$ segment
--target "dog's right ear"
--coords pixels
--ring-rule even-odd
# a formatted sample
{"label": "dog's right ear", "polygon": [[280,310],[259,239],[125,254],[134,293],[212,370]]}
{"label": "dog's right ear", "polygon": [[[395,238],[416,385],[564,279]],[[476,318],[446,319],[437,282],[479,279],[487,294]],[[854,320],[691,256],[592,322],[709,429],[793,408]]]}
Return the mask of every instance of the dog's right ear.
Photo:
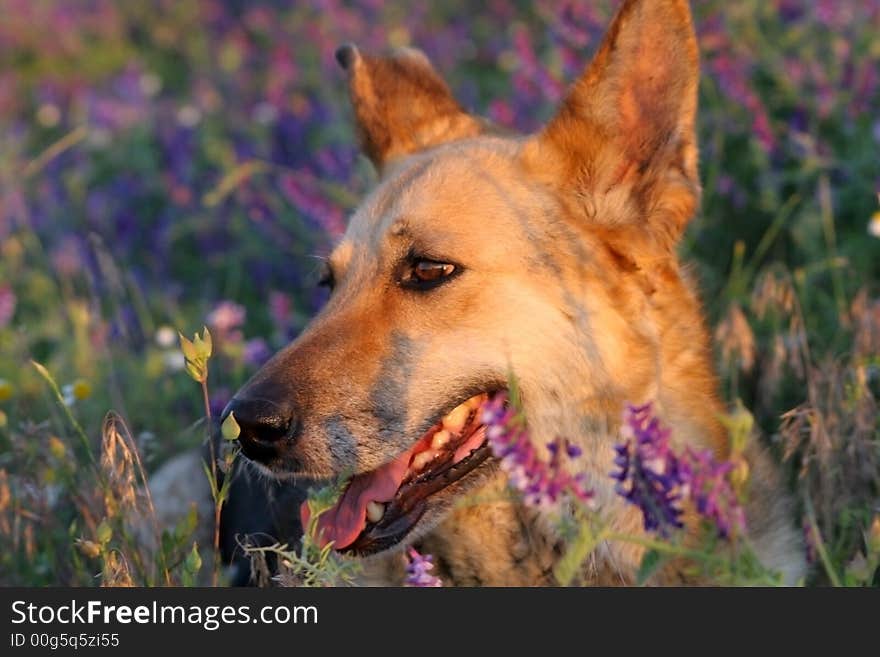
{"label": "dog's right ear", "polygon": [[644,248],[659,247],[663,253],[671,252],[696,209],[700,198],[695,122],[699,73],[698,46],[687,0],[624,0],[593,60],[570,89],[556,116],[522,148],[527,166],[550,185],[562,187],[568,198],[575,199],[576,213],[620,236],[621,243],[643,242]]}
{"label": "dog's right ear", "polygon": [[381,174],[386,165],[396,159],[444,143],[477,135],[483,131],[484,125],[481,120],[465,112],[453,96],[449,88],[422,52],[411,48],[401,48],[386,56],[363,55],[354,45],[348,44],[336,50],[336,59],[348,75],[350,93],[362,148]]}

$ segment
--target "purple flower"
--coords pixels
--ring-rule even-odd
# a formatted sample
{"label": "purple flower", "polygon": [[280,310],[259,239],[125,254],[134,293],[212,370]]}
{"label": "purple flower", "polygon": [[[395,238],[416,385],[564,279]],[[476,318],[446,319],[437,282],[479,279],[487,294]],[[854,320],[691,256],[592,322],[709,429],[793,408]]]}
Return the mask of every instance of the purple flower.
{"label": "purple flower", "polygon": [[730,483],[729,476],[734,467],[731,461],[717,461],[710,450],[695,451],[688,447],[680,464],[684,487],[700,515],[712,521],[717,528],[720,537],[727,538],[733,531],[745,531],[745,514]]}
{"label": "purple flower", "polygon": [[209,405],[212,417],[221,417],[223,411],[229,402],[232,396],[231,391],[227,388],[223,387],[212,391],[209,400]]}
{"label": "purple flower", "polygon": [[306,171],[298,171],[296,175],[290,174],[284,174],[280,176],[279,181],[282,194],[304,215],[329,234],[333,236],[340,236],[345,230],[344,214],[338,206],[333,203],[321,192],[321,188],[316,177]]}
{"label": "purple flower", "polygon": [[618,481],[617,492],[629,502],[640,508],[644,517],[645,531],[656,531],[663,536],[668,536],[671,530],[683,528],[681,502],[685,497],[692,501],[698,514],[711,521],[716,527],[720,537],[727,538],[735,531],[745,531],[745,515],[728,477],[735,467],[731,461],[718,461],[710,450],[696,451],[688,447],[681,456],[675,455],[669,444],[671,433],[652,413],[652,405],[648,403],[640,407],[626,406],[621,434],[625,441],[615,446],[616,454],[615,465],[620,469],[610,475]]}
{"label": "purple flower", "polygon": [[246,311],[243,306],[227,300],[220,303],[210,312],[206,319],[208,326],[212,329],[219,343],[239,343],[244,338],[240,328],[245,321]]}
{"label": "purple flower", "polygon": [[258,367],[265,363],[272,354],[266,342],[263,338],[255,338],[245,342],[243,350],[243,359],[246,364]]}
{"label": "purple flower", "polygon": [[271,291],[269,294],[268,303],[272,320],[275,327],[281,334],[285,333],[289,325],[293,307],[289,296],[279,291]]}
{"label": "purple flower", "polygon": [[483,406],[482,421],[487,427],[487,438],[493,453],[501,462],[501,467],[507,474],[510,485],[521,492],[525,503],[531,506],[546,508],[555,508],[566,493],[585,503],[592,504],[593,494],[586,486],[584,472],[573,476],[565,468],[564,460],[577,458],[580,454],[580,449],[560,438],[546,445],[550,455],[549,463],[541,458],[530,439],[523,419],[507,403],[507,395],[499,392]]}
{"label": "purple flower", "polygon": [[53,265],[58,273],[65,277],[72,277],[82,269],[83,261],[79,241],[74,236],[67,236],[61,240],[60,244],[53,249],[50,257]]}
{"label": "purple flower", "polygon": [[226,333],[241,326],[246,318],[246,311],[244,307],[231,301],[223,301],[208,314],[207,321],[211,328],[215,329],[221,333]]}
{"label": "purple flower", "polygon": [[2,285],[0,288],[0,329],[6,326],[10,323],[15,312],[17,298],[9,285]]}
{"label": "purple flower", "polygon": [[442,587],[444,582],[438,577],[429,573],[434,567],[432,555],[422,555],[411,546],[408,550],[409,561],[406,568],[405,581],[405,585],[411,587]]}
{"label": "purple flower", "polygon": [[678,460],[672,452],[669,445],[670,431],[662,427],[658,419],[652,416],[652,407],[649,403],[639,407],[627,406],[624,415],[624,424],[620,433],[625,441],[615,446],[617,454],[614,463],[620,469],[610,475],[619,482],[615,488],[619,494],[642,511],[645,531],[656,531],[663,536],[668,536],[671,530],[682,528],[680,500],[681,496],[682,473]]}

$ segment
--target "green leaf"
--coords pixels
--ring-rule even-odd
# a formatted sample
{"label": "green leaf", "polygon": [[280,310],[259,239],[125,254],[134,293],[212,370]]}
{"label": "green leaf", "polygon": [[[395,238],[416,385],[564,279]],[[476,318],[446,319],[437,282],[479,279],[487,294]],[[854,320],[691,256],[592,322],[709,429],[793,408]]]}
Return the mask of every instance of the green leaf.
{"label": "green leaf", "polygon": [[181,349],[185,359],[185,368],[188,374],[196,381],[203,384],[207,378],[207,364],[212,352],[213,347],[211,335],[207,328],[203,326],[203,335],[199,336],[196,332],[192,341],[188,339],[179,333]]}
{"label": "green leaf", "polygon": [[231,483],[233,478],[230,476],[225,476],[218,495],[218,500],[220,504],[223,504],[228,498],[231,487]]}
{"label": "green leaf", "polygon": [[667,561],[668,557],[656,550],[652,549],[646,551],[643,556],[639,569],[636,576],[636,583],[640,586],[645,584],[648,579],[657,572],[662,565]]}
{"label": "green leaf", "polygon": [[198,382],[202,382],[204,378],[204,371],[198,364],[191,361],[187,360],[185,366],[186,371],[194,380]]}
{"label": "green leaf", "polygon": [[217,483],[215,478],[212,473],[210,468],[206,462],[202,461],[203,470],[211,488],[212,498],[215,503],[217,502],[219,492],[217,488]]}
{"label": "green leaf", "polygon": [[162,552],[166,555],[171,555],[175,547],[175,537],[167,530],[163,530],[161,537],[161,546]]}
{"label": "green leaf", "polygon": [[198,517],[196,503],[191,503],[189,510],[180,527],[180,530],[187,536],[191,534],[196,530],[198,523]]}
{"label": "green leaf", "polygon": [[184,562],[184,567],[188,573],[194,574],[198,573],[202,566],[202,560],[197,547],[197,542],[194,542],[191,550]]}
{"label": "green leaf", "polygon": [[553,571],[554,577],[561,586],[568,586],[572,584],[581,570],[583,564],[599,542],[599,537],[593,528],[589,519],[582,518],[578,533],[568,545],[565,552],[555,565]]}
{"label": "green leaf", "polygon": [[224,439],[231,441],[235,440],[240,436],[241,429],[234,416],[234,411],[231,411],[221,426],[221,433]]}
{"label": "green leaf", "polygon": [[36,361],[32,360],[31,363],[41,376],[51,384],[54,386],[55,382],[53,378],[46,368],[40,363]]}
{"label": "green leaf", "polygon": [[182,585],[188,587],[193,586],[196,582],[196,577],[202,566],[202,560],[198,550],[197,543],[194,542],[191,550],[183,562],[182,567],[181,581]]}
{"label": "green leaf", "polygon": [[96,530],[96,537],[98,541],[102,546],[107,544],[112,539],[113,533],[113,529],[105,518],[99,525]]}
{"label": "green leaf", "polygon": [[202,202],[208,207],[213,207],[219,204],[231,193],[238,187],[256,174],[270,170],[269,166],[262,162],[257,160],[249,160],[240,164],[225,174],[215,188],[203,195]]}
{"label": "green leaf", "polygon": [[213,348],[213,344],[212,337],[207,327],[203,325],[203,335],[202,339],[203,343],[203,355],[206,361],[211,357]]}
{"label": "green leaf", "polygon": [[183,334],[179,333],[179,335],[181,350],[188,361],[196,360],[198,356],[196,348],[192,341],[186,338]]}
{"label": "green leaf", "polygon": [[193,361],[200,361],[204,359],[204,354],[207,348],[201,336],[200,337],[198,333],[194,334],[193,343],[196,353],[196,357]]}

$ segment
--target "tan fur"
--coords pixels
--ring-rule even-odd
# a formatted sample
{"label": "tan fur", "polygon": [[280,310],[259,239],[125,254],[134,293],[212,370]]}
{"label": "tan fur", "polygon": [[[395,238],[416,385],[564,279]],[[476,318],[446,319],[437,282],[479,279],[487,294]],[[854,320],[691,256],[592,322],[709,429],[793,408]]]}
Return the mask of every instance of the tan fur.
{"label": "tan fur", "polygon": [[[274,357],[238,395],[282,399],[296,411],[296,447],[269,467],[281,476],[293,469],[316,478],[374,469],[402,452],[445,412],[481,388],[503,385],[511,368],[519,380],[533,440],[537,446],[563,435],[584,448],[578,466],[588,473],[602,511],[617,531],[640,533],[640,517],[614,493],[609,473],[623,405],[653,400],[677,443],[710,448],[723,458],[728,450],[707,333],[696,294],[673,249],[699,202],[695,121],[698,72],[697,45],[685,0],[625,0],[592,64],[572,87],[557,116],[534,137],[504,136],[462,110],[424,56],[411,50],[385,58],[367,56],[350,47],[340,59],[349,72],[351,93],[364,149],[382,173],[382,182],[352,215],[348,231],[329,260],[337,286],[328,304],[297,341]],[[503,496],[503,476],[484,473],[481,487],[468,493],[486,502],[461,505],[461,495],[429,513],[412,538],[434,554],[449,584],[551,585],[550,572],[562,548],[548,521]],[[802,568],[797,537],[787,517],[786,496],[767,461],[761,456],[752,467],[758,480],[748,515],[762,559],[796,579]],[[401,263],[413,252],[461,267],[461,275],[426,294],[403,289],[397,282]],[[616,544],[600,546],[585,575],[595,583],[631,583],[642,550]],[[383,579],[400,570],[399,556],[367,560]],[[672,567],[657,579],[660,584],[680,582]]]}

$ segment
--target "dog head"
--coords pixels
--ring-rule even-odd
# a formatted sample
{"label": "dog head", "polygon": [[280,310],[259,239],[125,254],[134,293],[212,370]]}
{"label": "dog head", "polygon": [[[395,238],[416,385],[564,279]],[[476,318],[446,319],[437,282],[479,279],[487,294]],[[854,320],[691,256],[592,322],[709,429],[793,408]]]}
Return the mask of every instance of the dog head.
{"label": "dog head", "polygon": [[422,52],[407,49],[379,58],[345,45],[336,55],[347,75],[362,148],[380,173],[380,182],[352,215],[347,231],[326,262],[324,282],[333,289],[329,301],[298,339],[276,355],[238,392],[228,408],[240,425],[243,454],[274,475],[327,479],[346,473],[354,476],[339,503],[324,518],[325,539],[361,552],[379,552],[431,526],[458,495],[489,477],[495,467],[485,445],[479,410],[487,398],[506,388],[510,372],[516,375],[536,446],[561,435],[583,436],[585,419],[618,414],[623,402],[655,395],[664,326],[656,319],[671,295],[684,295],[673,248],[700,199],[694,126],[698,75],[697,45],[685,0],[626,0],[589,67],[571,87],[556,116],[537,135],[509,135],[463,110]]}

